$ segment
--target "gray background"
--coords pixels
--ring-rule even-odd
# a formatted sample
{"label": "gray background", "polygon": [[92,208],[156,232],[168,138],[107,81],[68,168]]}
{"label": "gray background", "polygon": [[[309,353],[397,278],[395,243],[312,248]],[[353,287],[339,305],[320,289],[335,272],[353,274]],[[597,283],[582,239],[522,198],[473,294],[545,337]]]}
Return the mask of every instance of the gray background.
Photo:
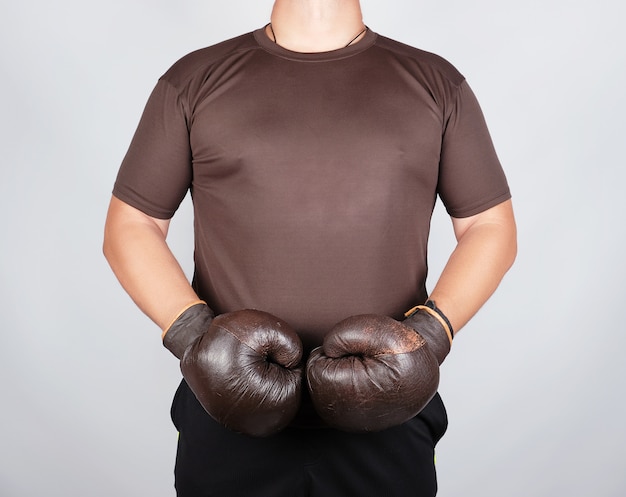
{"label": "gray background", "polygon": [[[624,326],[624,223],[619,208],[623,203],[626,64],[623,10],[618,0],[544,0],[540,2],[364,0],[365,20],[375,31],[444,56],[465,74],[480,99],[513,191],[519,227],[521,253],[496,295],[460,335],[443,371],[441,391],[450,413],[450,429],[437,450],[441,496],[620,496],[626,493]],[[0,495],[9,497],[52,496],[171,496],[176,433],[169,420],[169,404],[179,377],[177,362],[160,346],[159,330],[139,312],[118,285],[101,254],[102,227],[113,179],[156,78],[187,52],[262,26],[268,19],[272,0],[231,2],[118,0],[104,2],[31,0],[3,3],[0,13],[0,137],[2,141],[0,299]],[[191,219],[188,199],[173,223],[170,241],[187,272],[191,271]],[[453,243],[449,223],[440,207],[436,212],[431,248],[432,275],[436,275]]]}

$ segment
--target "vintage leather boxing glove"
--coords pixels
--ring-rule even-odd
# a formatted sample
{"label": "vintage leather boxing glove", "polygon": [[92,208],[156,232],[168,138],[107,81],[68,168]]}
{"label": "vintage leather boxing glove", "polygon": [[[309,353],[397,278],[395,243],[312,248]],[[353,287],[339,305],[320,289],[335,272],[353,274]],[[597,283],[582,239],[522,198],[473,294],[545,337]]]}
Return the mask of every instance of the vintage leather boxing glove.
{"label": "vintage leather boxing glove", "polygon": [[450,351],[454,333],[451,323],[442,311],[436,305],[434,301],[429,300],[423,305],[416,306],[405,314],[406,318],[401,322],[406,326],[410,327],[424,338],[430,351],[434,354],[440,366]]}
{"label": "vintage leather boxing glove", "polygon": [[[268,313],[255,310],[241,310],[213,317],[212,313],[204,303],[186,310],[165,333],[164,344],[175,353],[183,349],[181,356],[181,370],[187,383],[204,409],[218,422],[235,431],[257,437],[269,436],[281,430],[293,419],[300,405],[302,377],[302,344],[297,334],[287,323]],[[189,342],[184,346],[180,340]],[[168,337],[173,332],[174,336]]]}
{"label": "vintage leather boxing glove", "polygon": [[[356,432],[378,431],[401,424],[418,414],[436,393],[439,382],[439,361],[437,355],[431,351],[427,339],[415,332],[422,327],[421,318],[412,320],[407,324],[416,324],[415,329],[389,317],[377,315],[360,315],[351,317],[337,324],[325,337],[322,346],[314,350],[308,360],[306,370],[307,383],[315,409],[323,420],[331,426],[342,430]],[[445,332],[437,321],[444,338]]]}
{"label": "vintage leather boxing glove", "polygon": [[182,359],[184,353],[190,344],[207,331],[214,317],[214,313],[205,302],[200,301],[192,304],[184,309],[166,329],[162,336],[163,340],[163,344],[177,359]]}

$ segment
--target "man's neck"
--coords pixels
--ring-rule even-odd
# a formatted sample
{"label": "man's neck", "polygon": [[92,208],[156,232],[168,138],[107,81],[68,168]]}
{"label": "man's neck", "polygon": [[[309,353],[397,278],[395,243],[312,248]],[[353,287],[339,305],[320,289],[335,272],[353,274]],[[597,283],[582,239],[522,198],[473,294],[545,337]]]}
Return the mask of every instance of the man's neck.
{"label": "man's neck", "polygon": [[356,43],[359,39],[354,39],[364,28],[359,0],[276,0],[273,9],[271,17],[271,30],[268,26],[267,34],[280,45],[290,50],[300,52],[323,52],[345,47],[349,42]]}

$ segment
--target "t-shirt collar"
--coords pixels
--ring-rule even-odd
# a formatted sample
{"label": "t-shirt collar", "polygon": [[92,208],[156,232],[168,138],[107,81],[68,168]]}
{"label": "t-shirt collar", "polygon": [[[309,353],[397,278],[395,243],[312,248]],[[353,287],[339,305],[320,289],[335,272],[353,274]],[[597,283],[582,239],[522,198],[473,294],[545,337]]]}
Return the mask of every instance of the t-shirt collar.
{"label": "t-shirt collar", "polygon": [[265,27],[257,29],[253,33],[257,42],[262,48],[276,56],[287,59],[301,61],[308,61],[312,62],[336,60],[352,56],[361,52],[371,47],[374,43],[377,37],[376,33],[368,29],[360,40],[346,47],[330,51],[309,53],[296,52],[285,48],[277,44],[266,35]]}

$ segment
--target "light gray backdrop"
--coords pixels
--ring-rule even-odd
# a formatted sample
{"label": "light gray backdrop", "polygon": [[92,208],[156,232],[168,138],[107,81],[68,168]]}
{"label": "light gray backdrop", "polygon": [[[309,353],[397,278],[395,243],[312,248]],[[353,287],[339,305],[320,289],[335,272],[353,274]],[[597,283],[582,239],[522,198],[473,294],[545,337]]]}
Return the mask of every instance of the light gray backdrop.
{"label": "light gray backdrop", "polygon": [[[512,187],[519,225],[520,251],[517,262],[492,300],[455,341],[455,350],[445,364],[441,389],[449,411],[450,429],[438,449],[439,495],[488,497],[619,496],[626,495],[624,316],[624,220],[619,209],[623,204],[626,64],[623,8],[619,0],[465,1],[364,0],[365,21],[375,31],[444,56],[465,74],[479,97]],[[102,227],[113,180],[155,79],[183,54],[259,27],[268,20],[272,0],[181,1],[111,0],[106,2],[29,0],[3,3],[0,12],[0,134],[2,155],[0,185],[0,330],[0,495],[8,497],[171,496],[176,435],[168,416],[169,402],[180,376],[176,362],[160,345],[159,330],[137,310],[118,285],[101,254]],[[191,271],[190,209],[187,200],[172,226],[171,241],[187,272]],[[438,207],[431,247],[431,270],[436,276],[452,243],[449,221]]]}

